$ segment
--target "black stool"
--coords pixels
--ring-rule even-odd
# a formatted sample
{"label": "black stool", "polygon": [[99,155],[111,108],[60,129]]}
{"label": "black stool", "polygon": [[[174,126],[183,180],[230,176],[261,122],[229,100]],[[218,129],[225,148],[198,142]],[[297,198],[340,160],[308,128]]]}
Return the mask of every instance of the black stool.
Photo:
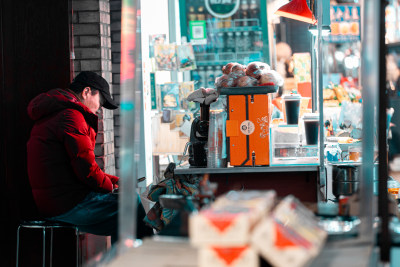
{"label": "black stool", "polygon": [[34,221],[22,221],[19,225],[17,231],[17,241],[16,262],[16,266],[19,267],[19,243],[20,229],[23,228],[38,229],[42,229],[43,242],[42,245],[43,256],[42,257],[43,266],[45,266],[46,261],[46,230],[50,228],[50,266],[52,266],[52,261],[53,239],[53,228],[70,228],[75,230],[76,240],[76,266],[80,265],[79,264],[79,231],[77,226],[69,224],[64,223],[54,222],[43,220],[36,220]]}

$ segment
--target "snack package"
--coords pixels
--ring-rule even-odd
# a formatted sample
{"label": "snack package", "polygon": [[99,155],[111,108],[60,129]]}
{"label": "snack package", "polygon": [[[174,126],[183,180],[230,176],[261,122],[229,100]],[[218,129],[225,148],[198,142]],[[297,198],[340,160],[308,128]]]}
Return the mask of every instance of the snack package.
{"label": "snack package", "polygon": [[294,267],[307,266],[319,253],[327,237],[327,233],[318,225],[318,221],[312,212],[305,207],[293,196],[289,195],[282,200],[273,211],[272,216],[266,217],[256,227],[252,233],[251,243],[253,248],[266,260],[275,267],[284,267],[289,266]]}
{"label": "snack package", "polygon": [[187,100],[188,95],[190,95],[193,91],[194,93],[194,81],[186,81],[188,82],[184,82],[180,83],[179,97],[180,101],[180,105],[182,109],[189,109],[189,110],[197,108],[196,107],[196,103]]}
{"label": "snack package", "polygon": [[210,208],[203,210],[196,214],[192,214],[189,218],[189,235],[191,244],[197,247],[210,246],[243,246],[249,243],[250,240],[252,224],[250,219],[252,210],[248,208],[231,206],[226,206],[219,208]]}
{"label": "snack package", "polygon": [[282,76],[277,72],[273,70],[266,70],[261,73],[261,75],[259,79],[259,84],[262,85],[273,84],[271,85],[283,86],[284,82],[284,80]]}
{"label": "snack package", "polygon": [[193,46],[189,43],[188,44],[184,44],[177,46],[177,53],[179,65],[178,67],[180,72],[181,71],[185,71],[192,70],[196,69],[196,65],[195,58],[193,50]]}
{"label": "snack package", "polygon": [[203,210],[197,214],[193,214],[190,218],[189,223],[189,230],[191,243],[196,246],[212,245],[227,246],[239,246],[247,244],[250,240],[251,231],[260,220],[269,213],[274,206],[276,201],[276,192],[272,190],[266,191],[249,190],[240,192],[236,191],[232,191],[217,198],[208,209]]}
{"label": "snack package", "polygon": [[336,85],[338,86],[334,86],[333,89],[335,91],[337,99],[341,103],[345,101],[350,101],[350,98],[347,92],[342,85]]}
{"label": "snack package", "polygon": [[253,226],[260,221],[263,216],[268,215],[275,205],[277,200],[277,196],[275,190],[256,190],[234,191],[233,190],[219,197],[212,203],[211,207],[215,208],[219,208],[228,206],[232,206],[248,208],[252,211],[249,215],[253,216],[249,218]]}
{"label": "snack package", "polygon": [[307,82],[311,82],[311,57],[310,53],[294,53],[293,56],[294,71],[293,69],[296,84],[301,83]]}
{"label": "snack package", "polygon": [[161,91],[161,105],[163,109],[170,109],[179,110],[180,108],[179,95],[180,87],[179,83],[166,83],[160,85]]}
{"label": "snack package", "polygon": [[174,44],[157,44],[155,45],[154,46],[154,55],[156,63],[156,70],[160,71],[165,70],[169,71],[172,70],[177,70],[177,58],[176,45]]}

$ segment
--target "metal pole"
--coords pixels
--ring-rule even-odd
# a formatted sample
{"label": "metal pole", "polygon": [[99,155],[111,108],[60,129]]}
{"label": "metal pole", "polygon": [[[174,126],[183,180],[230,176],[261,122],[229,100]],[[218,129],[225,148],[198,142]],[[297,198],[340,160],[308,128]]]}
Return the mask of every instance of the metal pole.
{"label": "metal pole", "polygon": [[318,107],[318,99],[317,94],[318,96],[317,87],[317,69],[316,56],[314,51],[315,47],[315,39],[316,39],[314,35],[311,35],[311,74],[312,80],[311,78],[312,86],[312,111],[313,113],[317,111],[318,110],[317,105]]}
{"label": "metal pole", "polygon": [[386,113],[387,106],[386,73],[386,56],[385,33],[385,9],[387,2],[386,0],[381,0],[380,13],[379,49],[379,100],[379,121],[379,131],[378,135],[379,139],[378,143],[379,147],[379,172],[378,193],[379,191],[378,200],[378,210],[381,221],[380,255],[381,262],[390,262],[390,236],[388,224],[389,224],[388,203],[388,194],[387,187],[388,169],[387,162],[388,158],[387,151],[387,111]]}
{"label": "metal pole", "polygon": [[137,246],[136,237],[137,195],[137,185],[139,156],[140,122],[140,117],[142,89],[140,78],[141,67],[137,67],[140,57],[140,24],[140,18],[137,17],[140,6],[140,0],[122,0],[121,23],[121,76],[120,80],[121,88],[121,102],[120,106],[121,120],[121,142],[120,157],[121,173],[119,197],[119,237],[118,252],[121,254],[130,248]]}
{"label": "metal pole", "polygon": [[[323,7],[322,2],[323,0],[316,1],[317,17],[317,29],[318,33],[316,38],[317,46],[316,62],[317,64],[316,72],[317,82],[316,81],[318,96],[318,110],[320,115],[319,118],[320,131],[319,134],[320,138],[319,157],[320,163],[318,196],[320,196],[320,190],[322,187],[326,187],[326,175],[324,157],[324,120],[323,113],[324,115],[323,106],[323,95],[322,72],[322,13]],[[318,199],[325,201],[327,196],[324,196],[324,199]],[[326,190],[323,191],[326,192]]]}
{"label": "metal pole", "polygon": [[375,141],[374,137],[376,126],[376,111],[378,95],[379,82],[379,37],[379,27],[380,5],[379,1],[364,0],[361,6],[362,10],[361,14],[362,22],[362,40],[361,51],[362,59],[360,80],[362,86],[363,112],[362,156],[363,155],[362,161],[360,189],[360,216],[361,222],[359,236],[359,240],[370,243],[372,245],[374,240],[373,223],[375,215],[373,211],[373,179],[374,157],[374,147]]}
{"label": "metal pole", "polygon": [[[179,22],[176,21],[177,17],[177,14],[179,14],[179,10],[178,7],[179,5],[176,0],[168,0],[168,13],[169,33],[169,43],[180,43],[180,36],[179,36],[180,32],[177,27],[178,27]],[[171,72],[170,70],[171,80],[173,82],[177,82],[178,80],[178,71],[176,70],[172,70]]]}

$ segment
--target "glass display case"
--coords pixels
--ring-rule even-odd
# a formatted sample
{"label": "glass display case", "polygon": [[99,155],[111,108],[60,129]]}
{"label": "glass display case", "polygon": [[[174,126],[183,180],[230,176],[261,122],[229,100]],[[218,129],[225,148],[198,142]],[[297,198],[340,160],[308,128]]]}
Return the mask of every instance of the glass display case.
{"label": "glass display case", "polygon": [[304,142],[303,138],[302,129],[297,125],[286,125],[282,124],[270,128],[270,138],[271,142],[270,157],[270,166],[300,165],[319,165],[319,149],[318,144],[312,145],[308,145]]}
{"label": "glass display case", "polygon": [[194,49],[197,66],[197,70],[191,71],[191,77],[196,83],[196,89],[202,87],[214,87],[215,78],[222,75],[221,67],[230,62],[237,62],[243,64],[247,64],[253,61],[269,62],[268,37],[267,28],[266,1],[254,0],[233,1],[229,4],[216,4],[208,0],[188,0],[190,1],[179,0],[180,10],[181,36],[186,38],[193,45]]}

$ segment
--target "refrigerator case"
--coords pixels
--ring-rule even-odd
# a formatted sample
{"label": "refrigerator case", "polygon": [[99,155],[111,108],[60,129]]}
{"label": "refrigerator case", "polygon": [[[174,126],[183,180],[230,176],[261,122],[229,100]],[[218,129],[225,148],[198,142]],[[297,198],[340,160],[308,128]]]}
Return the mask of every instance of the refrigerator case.
{"label": "refrigerator case", "polygon": [[268,35],[267,28],[267,13],[266,1],[258,0],[239,0],[223,1],[225,4],[217,4],[222,1],[204,0],[179,0],[181,31],[181,36],[185,36],[188,41],[192,43],[194,49],[197,69],[191,71],[191,79],[195,81],[196,89],[203,87],[214,88],[215,78],[222,75],[222,67],[230,62],[236,62],[246,65],[250,62],[259,61],[269,63]]}

